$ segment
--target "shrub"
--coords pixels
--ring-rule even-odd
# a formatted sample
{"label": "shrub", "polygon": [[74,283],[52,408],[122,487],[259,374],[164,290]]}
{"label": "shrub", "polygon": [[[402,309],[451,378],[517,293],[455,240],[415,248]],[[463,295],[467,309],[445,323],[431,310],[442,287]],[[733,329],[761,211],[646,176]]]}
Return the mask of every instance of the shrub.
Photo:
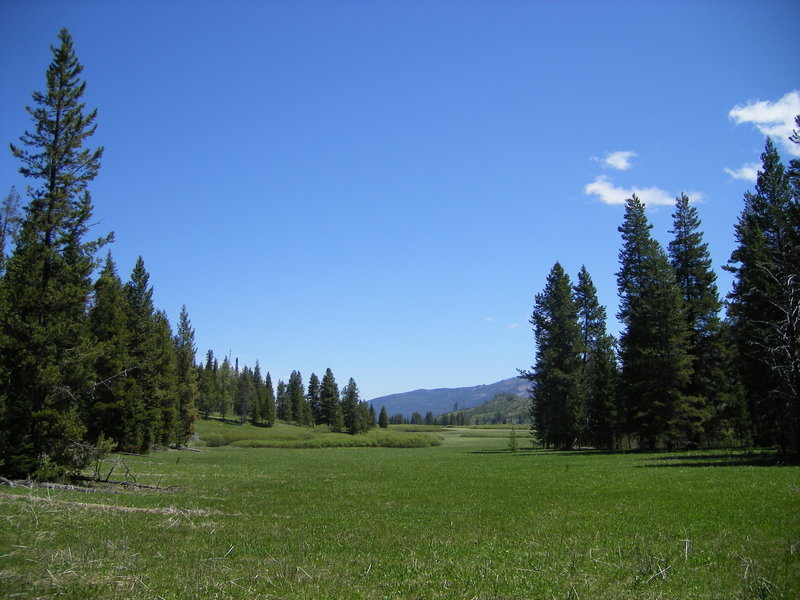
{"label": "shrub", "polygon": [[217,447],[221,446],[226,445],[226,441],[225,437],[221,434],[217,433],[206,433],[202,438],[206,445],[210,447]]}

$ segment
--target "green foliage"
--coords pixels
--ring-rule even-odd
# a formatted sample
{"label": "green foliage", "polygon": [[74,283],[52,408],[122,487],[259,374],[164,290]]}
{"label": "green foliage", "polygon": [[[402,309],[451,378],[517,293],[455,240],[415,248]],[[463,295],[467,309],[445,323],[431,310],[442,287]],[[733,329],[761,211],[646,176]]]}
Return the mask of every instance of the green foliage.
{"label": "green foliage", "polygon": [[350,434],[353,435],[365,432],[373,426],[370,419],[369,409],[366,403],[361,401],[359,397],[359,391],[353,378],[350,378],[346,387],[342,392],[342,410],[345,430]]}
{"label": "green foliage", "polygon": [[282,380],[279,380],[276,389],[276,397],[277,417],[286,422],[290,422],[292,419],[292,407],[290,399],[288,395],[287,386]]}
{"label": "green foliage", "polygon": [[335,430],[339,431],[344,427],[342,409],[339,394],[339,390],[332,372],[329,367],[325,373],[321,382],[320,391],[320,423],[328,425]]}
{"label": "green foliage", "polygon": [[512,424],[511,432],[510,430],[508,441],[508,447],[511,452],[517,452],[519,448],[518,447],[518,443],[516,431],[514,426]]}
{"label": "green foliage", "polygon": [[320,381],[318,377],[315,373],[312,373],[309,380],[306,398],[311,414],[312,422],[315,424],[322,424],[321,417]]}
{"label": "green foliage", "polygon": [[128,350],[129,334],[127,325],[125,299],[122,283],[117,273],[115,264],[109,252],[103,269],[94,285],[94,300],[89,312],[90,331],[97,343],[97,350],[94,362],[94,371],[97,382],[86,406],[84,420],[88,427],[87,438],[91,441],[98,440],[102,435],[117,441],[123,439],[127,387],[126,375],[131,363]]}
{"label": "green foliage", "polygon": [[457,425],[512,424],[510,423],[521,424],[530,422],[530,399],[506,393],[499,393],[487,402],[478,406],[447,413],[434,418],[434,424],[444,426]]}
{"label": "green foliage", "polygon": [[572,295],[572,286],[568,276],[557,261],[549,273],[544,290],[536,295],[533,313],[531,320],[537,344],[536,361],[532,371],[522,374],[533,383],[531,413],[533,423],[546,445],[561,448],[571,448],[578,438],[585,404],[580,383],[582,365],[581,361],[582,343],[577,308]]}
{"label": "green foliage", "polygon": [[194,432],[194,424],[197,418],[197,405],[199,398],[199,391],[197,371],[195,365],[196,348],[195,343],[195,331],[191,324],[185,304],[181,309],[177,333],[174,340],[177,372],[177,407],[178,411],[175,432],[175,442],[179,445],[184,445],[191,437]]}
{"label": "green foliage", "polygon": [[620,337],[621,386],[628,432],[634,435],[643,448],[654,449],[660,444],[673,445],[679,441],[689,415],[683,393],[691,374],[691,364],[687,349],[688,339],[686,322],[683,313],[683,301],[675,279],[675,273],[663,249],[649,234],[651,226],[647,220],[642,202],[635,195],[626,201],[624,223],[619,229],[622,235],[623,246],[620,252],[620,270],[617,274],[620,308],[618,316],[624,327]]}
{"label": "green foliage", "polygon": [[581,332],[581,372],[580,376],[581,396],[586,404],[581,439],[587,444],[601,448],[611,448],[616,445],[620,434],[619,413],[617,402],[617,380],[618,376],[615,351],[615,340],[606,333],[606,308],[599,304],[596,289],[586,267],[583,265],[578,275],[578,281],[574,288],[574,295]]}
{"label": "green foliage", "polygon": [[301,425],[313,425],[311,406],[307,403],[302,377],[299,371],[293,371],[290,375],[287,391],[288,396],[287,402],[291,404],[291,414],[294,421]]}
{"label": "green foliage", "polygon": [[729,316],[738,351],[741,380],[747,396],[756,442],[761,445],[776,444],[787,450],[798,451],[800,447],[800,308],[800,196],[798,192],[798,161],[793,161],[791,169],[787,172],[772,141],[768,138],[754,192],[745,193],[745,205],[735,228],[736,248],[732,253],[728,268],[736,276],[729,298]]}
{"label": "green foliage", "polygon": [[688,352],[692,365],[692,375],[686,388],[687,402],[687,417],[684,421],[682,434],[685,439],[696,445],[700,445],[704,438],[708,440],[719,439],[724,424],[722,417],[725,407],[730,402],[731,386],[724,369],[726,351],[723,344],[720,315],[721,306],[708,246],[703,240],[697,208],[690,205],[688,197],[683,193],[676,201],[672,231],[674,238],[669,244],[669,256],[676,275],[676,282],[681,291],[688,335]]}
{"label": "green foliage", "polygon": [[356,435],[333,431],[326,427],[309,428],[285,424],[281,424],[271,428],[264,428],[234,424],[210,420],[198,424],[198,431],[205,446],[215,447],[228,445],[245,448],[314,448],[347,447],[421,448],[439,445],[440,441],[437,437],[429,434],[437,431],[434,427],[424,432],[416,432],[393,428],[387,432],[381,430],[361,433]]}
{"label": "green foliage", "polygon": [[264,390],[265,398],[264,396],[263,412],[261,418],[262,422],[269,426],[273,426],[276,420],[276,406],[274,390],[270,373],[268,372],[265,381]]}
{"label": "green foliage", "polygon": [[0,205],[0,277],[5,271],[5,265],[7,257],[7,247],[15,242],[17,233],[22,219],[21,197],[13,185],[8,194]]}
{"label": "green foliage", "polygon": [[387,412],[385,406],[382,406],[379,414],[378,423],[379,427],[385,429],[389,427],[389,422]]}
{"label": "green foliage", "polygon": [[0,397],[4,398],[6,408],[0,418],[0,461],[6,474],[16,477],[38,473],[50,477],[56,471],[66,471],[82,466],[74,445],[83,440],[84,429],[79,413],[92,390],[92,366],[95,349],[89,334],[85,308],[89,300],[96,251],[112,237],[85,242],[93,209],[87,186],[99,172],[102,148],[92,150],[85,145],[94,132],[96,111],[87,113],[81,100],[86,85],[80,78],[82,67],[77,60],[69,33],[64,29],[59,34],[59,46],[50,48],[54,57],[46,73],[47,90],[33,93],[34,106],[28,108],[34,127],[20,138],[21,146],[10,145],[13,154],[21,163],[20,173],[31,180],[28,204],[0,288],[0,356]]}

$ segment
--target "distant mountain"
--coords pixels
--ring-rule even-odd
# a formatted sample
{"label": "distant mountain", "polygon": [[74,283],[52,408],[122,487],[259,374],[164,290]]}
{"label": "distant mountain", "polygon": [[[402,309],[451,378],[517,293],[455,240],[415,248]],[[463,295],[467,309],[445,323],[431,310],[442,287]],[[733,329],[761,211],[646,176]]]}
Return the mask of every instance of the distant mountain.
{"label": "distant mountain", "polygon": [[491,384],[460,388],[421,389],[403,393],[393,394],[376,398],[369,401],[378,412],[384,405],[389,416],[402,413],[408,419],[414,411],[424,416],[429,410],[435,416],[452,411],[457,403],[459,409],[471,408],[485,403],[502,393],[527,397],[528,381],[514,377]]}

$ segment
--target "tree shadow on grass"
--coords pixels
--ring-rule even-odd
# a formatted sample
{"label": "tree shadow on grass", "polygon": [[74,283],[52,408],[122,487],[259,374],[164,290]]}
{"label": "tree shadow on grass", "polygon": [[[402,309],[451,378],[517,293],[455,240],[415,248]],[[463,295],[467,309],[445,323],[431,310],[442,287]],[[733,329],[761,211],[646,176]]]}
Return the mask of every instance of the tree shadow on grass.
{"label": "tree shadow on grass", "polygon": [[638,468],[703,467],[757,467],[800,466],[800,456],[785,455],[775,451],[764,451],[746,452],[742,451],[720,452],[704,452],[694,453],[678,452],[658,454],[650,450],[629,449],[621,450],[598,450],[594,449],[578,450],[561,450],[537,448],[519,448],[516,453],[506,449],[495,449],[473,450],[469,454],[513,454],[530,457],[553,456],[585,457],[613,455],[646,455],[636,459]]}
{"label": "tree shadow on grass", "polygon": [[765,467],[800,466],[800,457],[782,454],[776,452],[734,453],[671,454],[663,456],[657,456],[639,459],[648,463],[636,466],[645,468],[696,467]]}
{"label": "tree shadow on grass", "polygon": [[507,448],[502,449],[494,449],[472,450],[467,453],[472,454],[479,454],[483,455],[494,454],[505,454],[528,455],[539,453],[541,449],[523,448],[518,448],[515,452]]}

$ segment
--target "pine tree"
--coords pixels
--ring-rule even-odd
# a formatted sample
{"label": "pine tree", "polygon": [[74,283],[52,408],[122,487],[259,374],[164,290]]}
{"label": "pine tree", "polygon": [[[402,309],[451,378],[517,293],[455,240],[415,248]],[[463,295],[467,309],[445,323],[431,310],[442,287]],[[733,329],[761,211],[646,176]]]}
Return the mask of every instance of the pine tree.
{"label": "pine tree", "polygon": [[237,375],[231,364],[229,356],[226,356],[217,370],[217,404],[216,409],[224,421],[226,415],[231,413],[233,409],[233,403],[238,380]]}
{"label": "pine tree", "polygon": [[650,235],[651,226],[646,218],[642,202],[635,195],[626,201],[624,222],[619,228],[624,244],[619,254],[620,266],[617,279],[620,301],[618,317],[625,328],[620,336],[621,392],[625,403],[628,429],[638,440],[641,446],[652,449],[662,442],[670,447],[678,440],[681,430],[685,428],[686,412],[683,391],[688,383],[691,372],[690,358],[687,352],[687,334],[680,291],[675,281],[675,273],[663,249]]}
{"label": "pine tree", "polygon": [[84,432],[78,413],[93,389],[92,365],[94,358],[86,316],[97,249],[112,237],[86,242],[93,208],[87,186],[99,172],[102,148],[91,150],[85,145],[95,129],[96,110],[86,113],[82,98],[86,85],[80,77],[82,71],[68,31],[61,29],[58,47],[51,47],[53,59],[46,73],[46,92],[33,92],[33,108],[27,107],[35,128],[20,138],[21,146],[10,145],[13,155],[23,164],[19,172],[34,182],[29,189],[30,199],[0,289],[0,332],[0,357],[0,396],[5,398],[6,408],[0,422],[0,456],[6,476],[23,476],[35,473],[45,478],[82,465],[80,445]]}
{"label": "pine tree", "polygon": [[251,370],[246,367],[239,374],[235,396],[234,405],[234,409],[239,418],[241,423],[245,423],[251,411],[255,392],[255,387]]}
{"label": "pine tree", "polygon": [[377,421],[374,404],[369,403],[368,410],[368,430],[377,426]]}
{"label": "pine tree", "polygon": [[116,266],[109,251],[103,270],[94,285],[94,298],[89,313],[90,330],[97,343],[97,349],[94,365],[96,382],[83,417],[88,429],[87,438],[94,443],[102,435],[119,444],[124,438],[124,429],[127,386],[126,377],[131,364],[128,350],[129,336],[127,324],[125,298],[122,283],[117,273]]}
{"label": "pine tree", "polygon": [[596,289],[586,267],[582,266],[574,292],[581,335],[581,358],[582,370],[581,374],[582,396],[586,402],[584,433],[585,440],[596,447],[609,448],[614,446],[618,437],[616,385],[617,373],[615,349],[615,341],[606,331],[606,309],[598,302]]}
{"label": "pine tree", "polygon": [[387,412],[385,406],[382,406],[379,415],[378,419],[378,423],[379,427],[384,429],[388,428],[389,422]]}
{"label": "pine tree", "polygon": [[254,395],[250,413],[252,423],[255,425],[259,424],[264,413],[264,405],[265,397],[264,382],[261,373],[259,361],[257,359],[252,375],[254,387]]}
{"label": "pine tree", "polygon": [[548,275],[544,290],[536,295],[533,313],[530,321],[533,326],[537,348],[534,370],[521,374],[532,382],[531,409],[532,425],[546,446],[552,445],[559,448],[572,448],[578,437],[581,427],[581,419],[584,409],[580,383],[581,373],[581,336],[576,305],[573,298],[571,281],[557,261]]}
{"label": "pine tree", "polygon": [[320,407],[321,423],[329,425],[333,430],[340,431],[343,427],[343,419],[338,387],[333,374],[329,367],[323,376],[320,389]]}
{"label": "pine tree", "polygon": [[125,397],[126,401],[123,420],[122,448],[131,451],[147,451],[156,441],[157,433],[162,431],[162,415],[158,395],[159,386],[158,359],[160,351],[160,338],[155,309],[152,298],[153,290],[149,283],[149,274],[140,255],[131,274],[131,278],[124,286],[129,344],[128,349],[131,365]]}
{"label": "pine tree", "polygon": [[7,255],[7,248],[15,239],[22,219],[21,206],[21,199],[15,187],[13,186],[0,206],[0,277],[4,274]]}
{"label": "pine tree", "polygon": [[271,427],[274,425],[276,418],[276,407],[275,394],[270,373],[268,372],[265,379],[264,390],[264,396],[263,411],[260,419],[268,426]]}
{"label": "pine tree", "polygon": [[311,412],[313,424],[320,424],[321,422],[320,387],[320,382],[318,376],[314,373],[312,373],[309,379],[307,394],[307,402]]}
{"label": "pine tree", "polygon": [[[179,416],[178,369],[173,332],[166,314],[163,310],[156,310],[153,320],[155,336],[155,351],[151,362],[154,388],[156,392],[152,408],[157,416],[157,422],[148,424],[152,432],[152,438],[157,446],[166,447],[176,444],[178,440],[179,422]],[[181,427],[181,436],[186,431]]]}
{"label": "pine tree", "polygon": [[277,417],[283,421],[288,422],[292,420],[292,409],[291,400],[288,394],[288,388],[285,382],[279,379],[276,389],[276,399]]}
{"label": "pine tree", "polygon": [[177,333],[175,337],[175,348],[177,371],[178,417],[176,432],[176,443],[183,446],[194,433],[194,424],[197,418],[197,406],[199,398],[199,389],[197,371],[195,364],[196,349],[195,344],[195,331],[191,324],[185,304],[181,309]]}
{"label": "pine tree", "polygon": [[745,193],[745,205],[735,228],[737,247],[733,252],[728,267],[735,275],[728,313],[739,353],[739,369],[755,432],[755,442],[761,445],[778,444],[785,450],[800,450],[800,296],[800,199],[798,195],[797,164],[787,173],[771,140],[767,140],[754,192]]}
{"label": "pine tree", "polygon": [[368,429],[366,406],[362,407],[362,403],[360,400],[358,388],[353,378],[350,378],[347,385],[342,392],[342,410],[345,430],[352,435],[364,432]]}
{"label": "pine tree", "polygon": [[717,290],[716,279],[707,245],[700,230],[701,224],[696,207],[690,205],[688,197],[683,193],[677,200],[673,216],[673,239],[668,245],[670,259],[683,300],[684,312],[688,334],[688,352],[693,371],[686,390],[688,412],[684,437],[695,444],[700,444],[702,435],[708,438],[719,437],[722,427],[721,418],[730,400],[731,389],[724,371],[725,353],[722,337],[720,314],[722,304]]}
{"label": "pine tree", "polygon": [[290,375],[287,391],[288,395],[288,401],[291,405],[291,412],[295,421],[301,425],[312,425],[310,409],[305,399],[305,391],[302,379],[301,373],[297,371],[293,371]]}
{"label": "pine tree", "polygon": [[198,408],[199,412],[204,419],[209,419],[214,409],[217,395],[216,388],[216,363],[213,352],[210,348],[206,354],[206,361],[199,378],[199,385]]}

